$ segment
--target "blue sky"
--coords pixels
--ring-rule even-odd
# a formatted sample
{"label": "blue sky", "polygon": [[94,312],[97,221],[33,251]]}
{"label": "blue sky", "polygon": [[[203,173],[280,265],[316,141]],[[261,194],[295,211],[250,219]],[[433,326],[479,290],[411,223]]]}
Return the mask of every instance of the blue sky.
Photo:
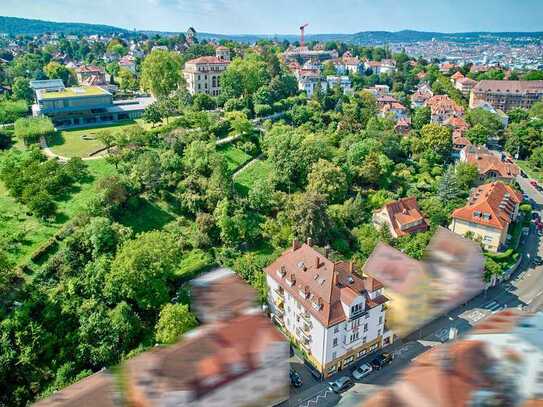
{"label": "blue sky", "polygon": [[390,30],[413,29],[425,31],[455,32],[466,31],[543,31],[543,0],[54,0],[0,0],[0,15],[51,20],[109,24],[127,28],[172,31],[185,31],[188,26],[194,26],[197,31],[234,34],[246,33],[263,34],[277,34],[297,33],[299,24],[309,22],[308,33],[350,33],[369,30]]}

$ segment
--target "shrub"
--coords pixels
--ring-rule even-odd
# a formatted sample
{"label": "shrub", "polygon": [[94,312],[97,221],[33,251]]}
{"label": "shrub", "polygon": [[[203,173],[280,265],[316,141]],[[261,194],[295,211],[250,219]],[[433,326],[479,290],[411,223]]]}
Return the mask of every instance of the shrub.
{"label": "shrub", "polygon": [[254,107],[255,115],[258,117],[264,117],[272,114],[273,110],[271,106],[266,104],[256,104]]}
{"label": "shrub", "polygon": [[210,254],[198,249],[196,249],[184,255],[177,270],[176,269],[175,276],[178,277],[189,278],[196,275],[200,272],[208,268],[214,263],[213,258]]}
{"label": "shrub", "polygon": [[36,118],[31,117],[27,118],[20,118],[15,123],[15,136],[23,141],[27,145],[38,142],[41,136],[45,137],[54,133],[55,131],[52,121],[46,117]]}
{"label": "shrub", "polygon": [[19,100],[13,101],[5,100],[0,102],[0,124],[13,123],[18,119],[23,117],[27,114],[28,110],[28,104],[23,100]]}

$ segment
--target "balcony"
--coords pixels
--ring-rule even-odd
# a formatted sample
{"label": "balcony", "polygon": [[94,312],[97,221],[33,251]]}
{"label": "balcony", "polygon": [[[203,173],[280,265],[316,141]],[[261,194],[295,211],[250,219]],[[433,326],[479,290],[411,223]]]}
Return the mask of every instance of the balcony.
{"label": "balcony", "polygon": [[302,327],[302,331],[307,334],[310,334],[311,332],[312,326],[311,324],[303,323]]}
{"label": "balcony", "polygon": [[305,320],[307,322],[311,322],[311,315],[307,312],[305,312],[300,314],[301,318]]}
{"label": "balcony", "polygon": [[277,295],[278,296],[282,298],[284,298],[285,293],[283,288],[277,288],[275,289],[274,290],[274,291]]}
{"label": "balcony", "polygon": [[301,329],[296,329],[296,332],[298,336],[302,342],[304,341],[308,343],[310,343],[312,339],[310,334],[305,332]]}
{"label": "balcony", "polygon": [[311,354],[310,342],[309,341],[301,340],[299,343],[302,348],[309,354]]}

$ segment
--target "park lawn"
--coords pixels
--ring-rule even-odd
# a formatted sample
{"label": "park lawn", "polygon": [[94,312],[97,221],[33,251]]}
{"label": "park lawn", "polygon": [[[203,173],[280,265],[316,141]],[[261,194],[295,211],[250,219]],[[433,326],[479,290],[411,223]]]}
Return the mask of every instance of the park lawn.
{"label": "park lawn", "polygon": [[247,162],[253,158],[250,155],[239,149],[235,147],[231,144],[228,144],[223,146],[219,147],[217,151],[224,156],[227,162],[228,169],[233,172]]}
{"label": "park lawn", "polygon": [[126,210],[124,211],[119,220],[120,223],[131,228],[134,232],[138,233],[161,229],[166,225],[174,220],[177,216],[168,203],[162,200],[158,200],[152,201],[145,198],[139,198],[136,209]]}
{"label": "park lawn", "polygon": [[[103,160],[93,160],[87,162],[91,176],[88,182],[75,185],[72,192],[66,195],[66,199],[57,202],[59,212],[54,222],[44,222],[28,214],[25,206],[17,202],[9,196],[3,184],[0,181],[0,240],[7,243],[9,257],[16,264],[27,263],[30,259],[32,252],[58,231],[60,227],[80,211],[94,194],[94,184],[98,178],[116,173],[114,167]],[[12,236],[17,236],[16,240],[8,239]]]}
{"label": "park lawn", "polygon": [[237,175],[234,180],[235,184],[235,188],[242,194],[247,195],[249,191],[252,187],[255,181],[259,179],[265,179],[272,170],[272,165],[268,161],[262,160],[256,160],[255,162],[245,168],[239,173]]}
{"label": "park lawn", "polygon": [[516,160],[515,162],[530,178],[534,179],[540,183],[543,183],[543,171],[535,169],[528,160]]}
{"label": "park lawn", "polygon": [[[97,138],[100,133],[109,131],[114,132],[134,126],[138,123],[134,121],[126,121],[118,123],[95,127],[72,129],[74,130],[64,130],[57,132],[52,136],[48,138],[47,142],[52,151],[57,154],[66,157],[87,157],[94,152],[105,147]],[[83,139],[86,135],[90,139]]]}

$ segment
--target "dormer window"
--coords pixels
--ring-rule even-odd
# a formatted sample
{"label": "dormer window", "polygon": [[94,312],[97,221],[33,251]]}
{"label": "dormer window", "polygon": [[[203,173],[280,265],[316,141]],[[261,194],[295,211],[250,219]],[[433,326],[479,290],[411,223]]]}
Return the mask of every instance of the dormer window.
{"label": "dormer window", "polygon": [[296,278],[294,273],[293,273],[286,279],[288,280],[286,280],[289,285],[292,286],[296,283]]}

